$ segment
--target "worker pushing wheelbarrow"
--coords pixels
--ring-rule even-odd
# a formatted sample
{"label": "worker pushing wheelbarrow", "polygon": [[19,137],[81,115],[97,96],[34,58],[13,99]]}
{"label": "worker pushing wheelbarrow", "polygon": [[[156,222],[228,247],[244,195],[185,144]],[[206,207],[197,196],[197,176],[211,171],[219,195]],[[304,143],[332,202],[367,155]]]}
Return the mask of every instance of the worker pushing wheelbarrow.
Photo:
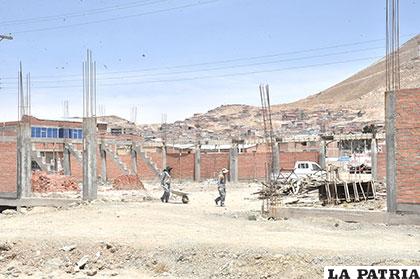
{"label": "worker pushing wheelbarrow", "polygon": [[180,196],[183,204],[184,203],[185,204],[189,202],[189,200],[188,193],[178,190],[171,190],[171,173],[172,167],[168,166],[162,171],[160,179],[162,189],[163,188],[164,192],[161,198],[160,197],[161,201],[166,203],[170,200],[169,199],[171,193],[176,196]]}

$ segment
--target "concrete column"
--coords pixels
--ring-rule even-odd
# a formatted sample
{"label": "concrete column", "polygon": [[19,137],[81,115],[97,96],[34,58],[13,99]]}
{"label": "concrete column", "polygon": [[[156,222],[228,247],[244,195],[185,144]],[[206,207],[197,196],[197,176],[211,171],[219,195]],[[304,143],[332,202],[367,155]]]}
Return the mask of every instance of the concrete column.
{"label": "concrete column", "polygon": [[238,147],[235,143],[230,150],[229,157],[229,178],[230,182],[238,182]]}
{"label": "concrete column", "polygon": [[396,139],[395,141],[396,131],[395,127],[396,111],[395,107],[396,105],[396,91],[385,92],[385,119],[386,141],[386,175],[387,197],[387,212],[395,213],[397,208],[396,195],[397,188],[396,179]]}
{"label": "concrete column", "polygon": [[83,119],[83,137],[84,135],[83,144],[83,188],[82,195],[84,200],[93,200],[97,198],[97,188],[96,153],[97,149],[96,124],[96,117],[87,117]]}
{"label": "concrete column", "polygon": [[31,178],[32,174],[31,165],[31,128],[29,123],[21,122],[18,124],[17,147],[17,198],[26,197],[31,196],[32,191]]}
{"label": "concrete column", "polygon": [[133,149],[131,149],[131,173],[132,175],[136,175],[138,174],[137,163],[137,151]]}
{"label": "concrete column", "polygon": [[376,181],[377,181],[378,177],[377,172],[377,140],[376,138],[372,138],[371,143],[371,165],[372,179]]}
{"label": "concrete column", "polygon": [[107,156],[106,151],[104,147],[104,143],[101,143],[100,148],[101,167],[101,176],[102,182],[106,182],[107,180]]}
{"label": "concrete column", "polygon": [[68,175],[67,176],[71,175],[71,171],[70,154],[70,150],[64,144],[63,155],[63,167],[64,175]]}
{"label": "concrete column", "polygon": [[273,146],[273,173],[277,176],[280,171],[280,151],[279,144],[277,141]]}
{"label": "concrete column", "polygon": [[320,144],[319,159],[321,168],[325,169],[326,165],[326,142],[325,140],[321,140]]}
{"label": "concrete column", "polygon": [[199,182],[201,179],[201,149],[200,145],[197,145],[195,149],[195,154],[194,159],[195,157],[194,164],[194,181]]}

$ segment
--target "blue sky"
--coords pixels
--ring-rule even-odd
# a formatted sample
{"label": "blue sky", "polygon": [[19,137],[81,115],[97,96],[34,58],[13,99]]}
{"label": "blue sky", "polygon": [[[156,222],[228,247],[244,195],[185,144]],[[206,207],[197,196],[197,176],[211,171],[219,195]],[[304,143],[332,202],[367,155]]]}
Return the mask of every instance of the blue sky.
{"label": "blue sky", "polygon": [[[203,112],[223,104],[242,104],[259,105],[258,86],[261,82],[270,84],[273,103],[283,103],[293,101],[323,90],[368,65],[384,54],[385,20],[385,0],[283,0],[122,0],[108,1],[92,0],[40,1],[0,0],[0,34],[12,33],[14,41],[0,41],[0,121],[16,119],[17,74],[19,61],[23,61],[24,71],[32,74],[32,113],[40,117],[62,117],[62,102],[68,98],[70,115],[80,116],[82,105],[82,64],[87,48],[91,49],[98,66],[98,104],[104,107],[106,114],[114,114],[129,118],[131,107],[138,106],[138,123],[160,122],[162,113],[167,113],[169,121],[183,119],[197,112]],[[401,42],[420,32],[420,6],[418,0],[401,1]]]}

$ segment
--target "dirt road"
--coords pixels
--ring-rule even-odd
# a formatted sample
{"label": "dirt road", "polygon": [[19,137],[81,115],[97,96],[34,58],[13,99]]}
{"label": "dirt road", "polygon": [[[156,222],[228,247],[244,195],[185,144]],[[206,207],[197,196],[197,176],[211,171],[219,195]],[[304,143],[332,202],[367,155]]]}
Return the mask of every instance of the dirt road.
{"label": "dirt road", "polygon": [[[156,277],[173,278],[321,278],[324,265],[376,265],[420,264],[420,227],[410,226],[394,226],[348,223],[328,218],[318,219],[269,221],[260,217],[258,211],[261,204],[252,194],[257,189],[253,186],[238,185],[229,189],[225,208],[217,207],[213,200],[217,193],[213,190],[197,190],[191,193],[189,204],[185,205],[175,200],[163,205],[158,198],[161,192],[149,188],[153,201],[137,202],[122,202],[100,201],[67,209],[34,209],[24,214],[0,217],[0,242],[7,249],[0,248],[0,276],[13,276],[39,278],[85,278],[89,275],[97,277],[140,278]],[[89,258],[83,269],[75,268],[75,263],[85,256]]]}

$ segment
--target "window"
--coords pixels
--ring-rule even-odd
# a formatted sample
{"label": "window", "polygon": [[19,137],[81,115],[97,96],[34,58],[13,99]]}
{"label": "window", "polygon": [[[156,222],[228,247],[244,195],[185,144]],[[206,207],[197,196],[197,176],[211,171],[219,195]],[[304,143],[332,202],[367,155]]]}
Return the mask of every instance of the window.
{"label": "window", "polygon": [[312,164],[312,169],[315,171],[321,171],[321,169],[318,165],[314,164]]}
{"label": "window", "polygon": [[47,128],[41,128],[41,133],[40,137],[42,138],[46,138],[47,136]]}
{"label": "window", "polygon": [[309,166],[307,163],[300,163],[298,166],[298,168],[302,169],[306,169],[310,167]]}

